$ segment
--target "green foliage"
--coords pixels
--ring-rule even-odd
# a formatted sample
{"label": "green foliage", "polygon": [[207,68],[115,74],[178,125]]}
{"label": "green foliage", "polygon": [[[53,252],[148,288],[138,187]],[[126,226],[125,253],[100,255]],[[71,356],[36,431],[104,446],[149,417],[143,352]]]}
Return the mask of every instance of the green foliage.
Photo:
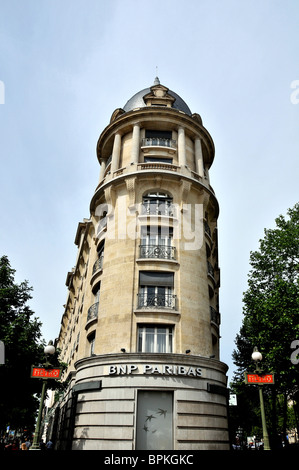
{"label": "green foliage", "polygon": [[244,304],[243,312],[244,316],[240,331],[236,338],[237,349],[233,352],[233,359],[238,368],[233,379],[235,383],[242,383],[244,371],[251,371],[256,367],[251,358],[253,347],[257,346],[263,357],[262,366],[264,370],[275,374],[275,386],[267,391],[278,397],[280,393],[288,399],[292,399],[298,390],[299,378],[299,366],[291,363],[291,345],[292,341],[299,338],[299,204],[296,204],[293,209],[288,209],[288,219],[280,215],[276,220],[276,228],[265,231],[264,239],[260,240],[259,251],[251,252],[250,257],[251,269],[248,280],[248,289],[244,294],[243,300]]}
{"label": "green foliage", "polygon": [[40,380],[30,378],[31,366],[43,363],[44,359],[44,348],[45,344],[42,339],[41,330],[41,323],[30,308],[27,303],[31,298],[32,288],[28,286],[28,282],[15,283],[15,271],[11,267],[7,256],[1,256],[0,261],[0,339],[5,345],[5,364],[0,365],[0,432],[9,424],[13,429],[22,428],[33,429],[36,412],[38,408],[38,399],[36,395],[40,395],[42,384]]}

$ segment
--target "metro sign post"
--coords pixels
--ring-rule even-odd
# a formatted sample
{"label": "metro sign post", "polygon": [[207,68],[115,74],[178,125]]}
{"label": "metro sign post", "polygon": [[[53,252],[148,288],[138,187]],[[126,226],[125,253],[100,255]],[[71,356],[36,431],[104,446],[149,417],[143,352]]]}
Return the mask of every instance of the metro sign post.
{"label": "metro sign post", "polygon": [[62,368],[52,366],[48,358],[55,353],[55,348],[51,340],[48,345],[44,348],[44,352],[47,359],[43,366],[31,366],[31,378],[37,378],[42,379],[42,383],[43,381],[41,396],[39,409],[34,436],[32,447],[29,449],[34,450],[39,450],[39,438],[41,422],[43,406],[47,385],[47,380],[52,379],[57,380],[61,378]]}
{"label": "metro sign post", "polygon": [[261,375],[253,373],[249,373],[245,372],[245,384],[256,384],[260,385],[265,384],[274,384],[274,375],[272,374],[265,374]]}
{"label": "metro sign post", "polygon": [[262,355],[255,346],[251,358],[256,362],[256,369],[254,373],[245,372],[245,384],[250,384],[252,385],[257,384],[259,389],[259,393],[261,414],[263,434],[264,446],[264,450],[271,450],[270,447],[269,438],[267,429],[265,412],[263,396],[262,385],[269,385],[274,384],[274,375],[269,373],[264,374],[259,366],[259,364],[262,359]]}
{"label": "metro sign post", "polygon": [[60,379],[62,370],[61,368],[49,368],[32,366],[31,369],[31,378],[53,379]]}

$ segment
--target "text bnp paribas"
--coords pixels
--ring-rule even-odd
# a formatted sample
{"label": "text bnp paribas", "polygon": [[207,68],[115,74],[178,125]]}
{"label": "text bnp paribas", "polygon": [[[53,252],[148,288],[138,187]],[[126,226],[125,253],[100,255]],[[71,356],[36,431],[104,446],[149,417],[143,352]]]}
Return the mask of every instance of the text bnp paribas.
{"label": "text bnp paribas", "polygon": [[192,377],[202,377],[202,371],[200,367],[190,367],[178,365],[158,364],[160,365],[144,364],[140,365],[132,364],[123,364],[121,365],[110,365],[108,371],[109,375],[140,374],[144,374],[149,375],[153,374],[164,375],[178,375]]}

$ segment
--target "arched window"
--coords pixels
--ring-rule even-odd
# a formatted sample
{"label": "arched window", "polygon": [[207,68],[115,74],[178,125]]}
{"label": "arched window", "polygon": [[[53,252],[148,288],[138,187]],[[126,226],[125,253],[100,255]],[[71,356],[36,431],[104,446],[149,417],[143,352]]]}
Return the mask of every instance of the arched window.
{"label": "arched window", "polygon": [[143,197],[143,201],[142,214],[154,215],[158,215],[173,216],[173,201],[172,197],[165,193],[161,192],[150,192]]}

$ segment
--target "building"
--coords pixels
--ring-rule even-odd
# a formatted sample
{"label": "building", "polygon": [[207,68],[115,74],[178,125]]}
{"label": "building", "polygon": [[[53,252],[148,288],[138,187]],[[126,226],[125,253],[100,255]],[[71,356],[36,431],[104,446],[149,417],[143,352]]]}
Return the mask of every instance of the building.
{"label": "building", "polygon": [[156,77],[154,85],[135,94],[124,107],[115,110],[97,142],[97,155],[100,165],[99,183],[91,199],[90,218],[79,223],[75,239],[78,250],[76,265],[67,275],[68,294],[57,345],[61,350],[61,360],[69,365],[63,376],[68,382],[68,389],[56,405],[51,425],[52,437],[58,449],[115,450],[150,449],[157,450],[228,449],[226,365],[219,360],[220,319],[218,298],[220,281],[217,234],[218,202],[209,180],[209,170],[214,160],[214,144],[199,115],[192,113],[181,97],[161,84]]}

